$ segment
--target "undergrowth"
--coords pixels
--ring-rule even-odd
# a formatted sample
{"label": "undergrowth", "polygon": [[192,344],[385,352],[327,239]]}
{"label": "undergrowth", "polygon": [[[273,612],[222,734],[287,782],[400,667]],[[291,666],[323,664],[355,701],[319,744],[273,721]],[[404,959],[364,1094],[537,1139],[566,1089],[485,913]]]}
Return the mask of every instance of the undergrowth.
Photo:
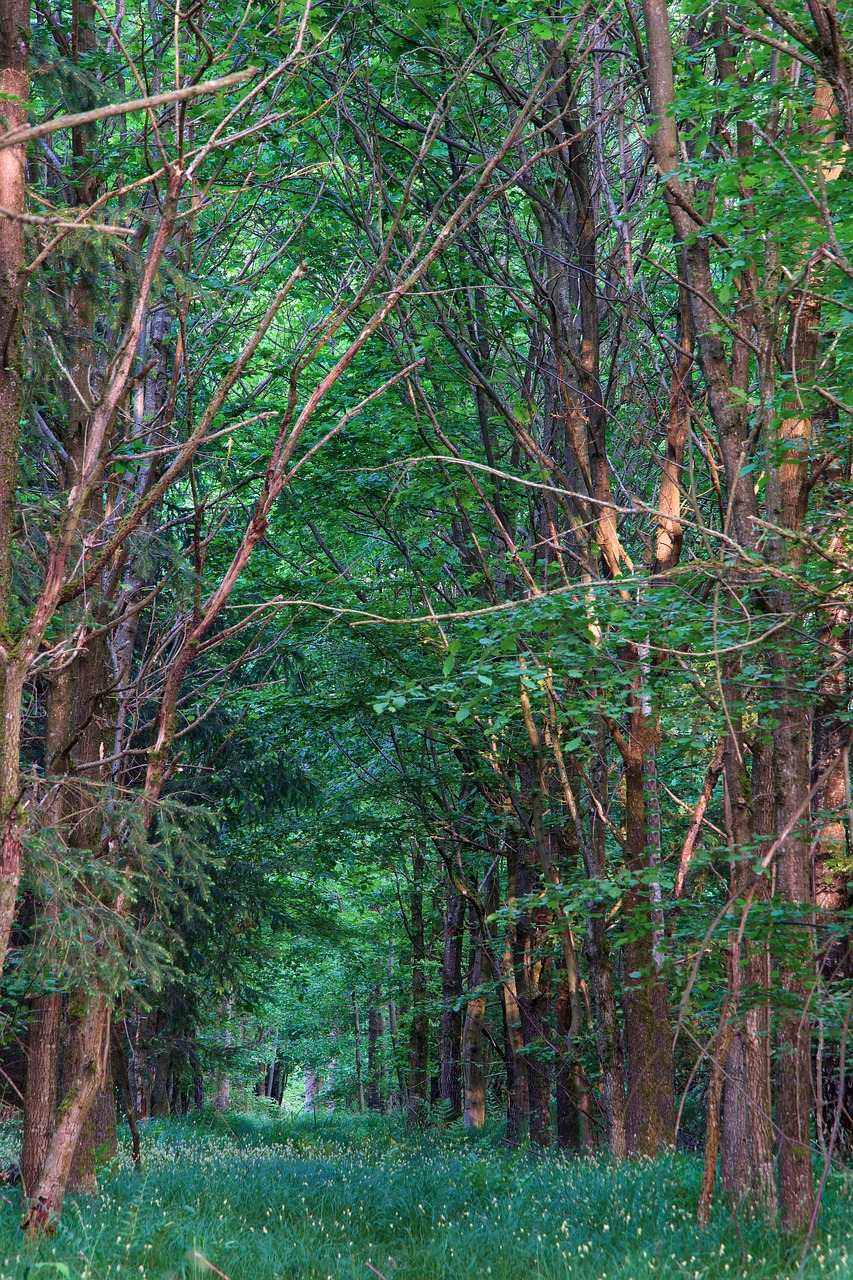
{"label": "undergrowth", "polygon": [[[330,1115],[295,1119],[279,1116],[201,1115],[190,1122],[148,1122],[143,1132],[143,1173],[134,1172],[125,1146],[113,1167],[102,1171],[98,1197],[69,1198],[56,1237],[29,1246],[20,1238],[18,1194],[8,1188],[0,1200],[0,1280],[144,1280],[148,1277],[199,1280],[371,1280],[377,1273],[389,1280],[644,1280],[648,1277],[688,1277],[692,1280],[781,1280],[798,1276],[799,1249],[755,1222],[733,1218],[730,1208],[718,1203],[709,1228],[700,1233],[694,1222],[700,1169],[697,1157],[677,1152],[656,1161],[614,1165],[606,1161],[508,1151],[492,1133],[472,1137],[453,1126],[412,1136],[396,1120]],[[842,1170],[831,1176],[820,1224],[803,1276],[853,1277],[853,1233],[850,1229],[853,1176]],[[18,1135],[9,1127],[0,1138],[0,1161],[13,1154]]]}

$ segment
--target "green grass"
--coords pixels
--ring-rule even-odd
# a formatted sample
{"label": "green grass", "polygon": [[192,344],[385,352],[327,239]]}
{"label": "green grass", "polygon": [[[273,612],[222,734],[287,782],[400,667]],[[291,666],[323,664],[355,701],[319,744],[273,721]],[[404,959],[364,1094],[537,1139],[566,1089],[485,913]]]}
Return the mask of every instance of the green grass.
{"label": "green grass", "polygon": [[[151,1122],[144,1129],[144,1172],[136,1175],[125,1152],[102,1176],[99,1197],[69,1199],[56,1237],[31,1247],[20,1238],[17,1193],[8,1189],[0,1203],[0,1277],[31,1280],[140,1280],[150,1277],[214,1280],[206,1260],[231,1280],[372,1280],[368,1263],[389,1280],[642,1280],[646,1277],[689,1277],[693,1280],[730,1280],[736,1276],[773,1280],[797,1276],[798,1252],[752,1221],[735,1223],[724,1205],[717,1206],[709,1229],[699,1233],[693,1220],[700,1169],[696,1157],[675,1153],[658,1161],[614,1166],[605,1161],[509,1152],[488,1134],[474,1140],[455,1128],[408,1137],[396,1121],[320,1115],[316,1119],[205,1115],[190,1124]],[[853,1174],[834,1173],[805,1276],[853,1277]],[[0,1162],[15,1147],[16,1135],[9,1129],[0,1140]]]}

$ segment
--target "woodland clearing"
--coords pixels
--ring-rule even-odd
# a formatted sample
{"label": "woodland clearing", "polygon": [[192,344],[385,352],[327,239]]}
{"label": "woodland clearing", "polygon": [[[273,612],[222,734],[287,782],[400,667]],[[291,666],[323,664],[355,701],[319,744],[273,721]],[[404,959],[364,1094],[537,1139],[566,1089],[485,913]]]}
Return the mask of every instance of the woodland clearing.
{"label": "woodland clearing", "polygon": [[[683,1277],[692,1280],[786,1280],[798,1277],[799,1249],[756,1220],[735,1223],[729,1208],[719,1203],[704,1231],[694,1221],[702,1162],[694,1155],[677,1152],[660,1158],[614,1165],[610,1159],[508,1151],[491,1126],[479,1135],[466,1134],[459,1125],[432,1128],[413,1138],[395,1118],[318,1114],[317,1118],[206,1112],[189,1121],[149,1121],[143,1125],[143,1171],[134,1171],[126,1139],[115,1165],[102,1171],[98,1196],[70,1198],[55,1237],[25,1244],[21,1237],[17,1202],[0,1201],[0,1275],[3,1280],[105,1280],[106,1276],[198,1280],[224,1274],[231,1280],[365,1280],[379,1272],[389,1280],[633,1280]],[[850,1217],[853,1177],[844,1170],[832,1175],[804,1277],[853,1275]],[[15,1150],[16,1133],[3,1132],[3,1154]]]}

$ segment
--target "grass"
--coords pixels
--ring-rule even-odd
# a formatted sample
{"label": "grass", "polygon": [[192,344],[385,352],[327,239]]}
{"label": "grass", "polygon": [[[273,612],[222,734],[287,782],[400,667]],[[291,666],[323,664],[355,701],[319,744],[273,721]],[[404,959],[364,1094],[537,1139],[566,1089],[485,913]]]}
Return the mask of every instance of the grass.
{"label": "grass", "polygon": [[[374,1269],[388,1280],[639,1280],[650,1277],[688,1277],[692,1280],[780,1280],[797,1277],[798,1251],[753,1221],[735,1223],[724,1205],[718,1205],[708,1230],[699,1233],[693,1220],[700,1172],[697,1158],[676,1152],[658,1161],[614,1166],[605,1161],[507,1151],[490,1135],[472,1138],[455,1128],[409,1137],[396,1121],[332,1115],[294,1120],[277,1116],[203,1116],[191,1123],[149,1122],[144,1131],[144,1172],[136,1175],[125,1152],[102,1176],[98,1197],[69,1199],[56,1237],[30,1247],[20,1238],[17,1194],[8,1190],[0,1201],[0,1278],[19,1280],[212,1280],[216,1274],[236,1280],[374,1280]],[[839,1172],[831,1180],[823,1213],[804,1277],[853,1277],[853,1173]],[[14,1154],[17,1135],[8,1127],[0,1136],[0,1164]]]}

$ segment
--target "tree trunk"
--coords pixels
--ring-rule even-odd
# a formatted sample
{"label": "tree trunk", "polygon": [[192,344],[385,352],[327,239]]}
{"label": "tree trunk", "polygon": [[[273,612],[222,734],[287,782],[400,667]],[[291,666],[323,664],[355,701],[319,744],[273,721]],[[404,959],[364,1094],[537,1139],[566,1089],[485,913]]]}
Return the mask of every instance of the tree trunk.
{"label": "tree trunk", "polygon": [[367,1104],[369,1109],[383,1113],[385,1109],[384,1088],[384,1063],[383,1059],[384,1023],[381,1005],[382,995],[381,987],[377,985],[373,990],[368,1025],[368,1065]]}
{"label": "tree trunk", "polygon": [[362,1114],[366,1109],[365,1092],[363,1078],[363,1065],[361,1029],[359,1009],[355,990],[351,993],[354,1015],[355,1039],[355,1052],[359,1110]]}
{"label": "tree trunk", "polygon": [[189,1050],[189,1060],[192,1074],[193,1104],[196,1110],[203,1109],[205,1100],[204,1079],[198,1050],[194,1047]]}
{"label": "tree trunk", "polygon": [[[667,990],[657,973],[653,951],[652,902],[648,891],[641,882],[624,894],[623,913],[625,926],[630,932],[623,950],[625,973],[623,996],[625,1035],[628,1063],[627,1133],[629,1148],[634,1154],[651,1156],[674,1141],[674,1074]],[[625,759],[626,819],[629,871],[638,876],[648,869],[645,825],[644,776],[645,745],[636,713],[632,717],[634,724]]]}
{"label": "tree trunk", "polygon": [[774,783],[776,802],[776,831],[783,832],[799,810],[803,815],[794,831],[782,841],[778,854],[777,886],[781,897],[795,908],[801,908],[798,920],[787,937],[785,954],[778,957],[782,985],[795,1007],[782,1017],[777,1033],[778,1058],[776,1095],[779,1189],[783,1225],[789,1230],[802,1230],[809,1226],[814,1203],[814,1182],[811,1153],[811,1021],[807,1012],[805,975],[810,969],[811,946],[804,917],[811,903],[810,849],[806,830],[809,768],[809,740],[807,714],[786,654],[779,654],[775,666],[782,669],[789,681],[788,690],[781,689],[777,728],[774,732]]}
{"label": "tree trunk", "polygon": [[[747,941],[738,946],[736,932],[731,932],[727,959],[729,979],[731,1039],[724,1065],[723,1106],[721,1133],[722,1176],[735,1206],[745,1204],[772,1219],[777,1209],[771,1105],[770,1020],[768,1004],[752,999],[747,1010],[740,1012],[740,986],[768,991],[770,970],[768,947],[764,943]],[[742,731],[735,686],[730,681],[723,686],[735,735],[727,735],[724,753],[728,835],[733,855],[730,889],[736,899],[742,899],[751,876],[749,852],[754,849],[756,835],[773,833],[771,754],[769,743],[756,743],[752,779],[746,770],[746,745]],[[754,887],[754,898],[759,901],[766,897],[770,888],[765,878]]]}
{"label": "tree trunk", "polygon": [[[171,1050],[159,1051],[154,1057],[150,1107],[150,1116],[157,1118],[169,1118],[171,1111],[169,1096],[169,1081],[171,1073],[172,1061]],[[161,1027],[165,1026],[165,1020],[161,1018]],[[229,1086],[229,1100],[230,1098],[230,1084]]]}
{"label": "tree trunk", "polygon": [[59,1216],[79,1139],[105,1077],[110,1038],[110,1009],[103,997],[96,993],[85,997],[75,1036],[76,1072],[67,1089],[58,1114],[57,1124],[43,1164],[41,1175],[31,1195],[23,1226],[29,1235],[48,1228]]}
{"label": "tree trunk", "polygon": [[225,1112],[229,1110],[231,1105],[231,1078],[228,1072],[221,1070],[217,1072],[216,1087],[213,1102],[215,1109],[221,1112]]}
{"label": "tree trunk", "polygon": [[398,1092],[392,1103],[395,1108],[402,1106],[408,1111],[407,1088],[404,1066],[400,1054],[396,1003],[392,996],[388,998],[388,1021],[394,1069],[397,1080]]}
{"label": "tree trunk", "polygon": [[528,1083],[530,1094],[530,1138],[533,1145],[547,1147],[552,1144],[551,1104],[553,1073],[553,1031],[551,1025],[552,983],[553,959],[548,955],[538,958],[535,953],[546,946],[548,926],[553,915],[552,911],[536,911],[536,928],[532,938],[534,951],[531,961],[531,972],[529,980],[529,1000],[522,1007],[522,1028],[524,1032],[526,1049],[534,1051],[528,1054]]}
{"label": "tree trunk", "polygon": [[[608,1148],[613,1158],[624,1159],[628,1153],[626,1118],[626,1084],[623,1049],[607,931],[607,900],[600,899],[589,904],[586,919],[585,953],[588,965],[595,1017],[596,1039],[601,1075],[601,1088]],[[590,837],[585,847],[587,858],[586,873],[590,880],[603,881],[606,875],[606,831],[604,822],[594,813],[591,819]],[[592,773],[592,783],[600,804],[607,808],[607,763],[608,739],[603,722],[598,731],[598,749]]]}
{"label": "tree trunk", "polygon": [[[92,1053],[90,1000],[83,991],[71,993],[66,1002],[63,1047],[63,1103],[77,1087]],[[97,1091],[86,1116],[82,1121],[69,1172],[68,1190],[92,1194],[97,1191],[97,1178],[94,1154],[94,1135],[95,1107],[98,1095]],[[105,1063],[104,1076],[108,1070]]]}
{"label": "tree trunk", "polygon": [[31,1019],[28,1035],[28,1059],[24,1114],[24,1128],[21,1173],[24,1197],[37,1186],[55,1126],[58,1094],[59,1046],[61,1022],[62,997],[59,993],[34,998],[30,1003]]}
{"label": "tree trunk", "polygon": [[[556,1128],[557,1146],[563,1149],[576,1151],[580,1149],[580,1115],[574,1087],[574,1054],[562,1054],[557,1066],[555,1087],[556,1091]],[[556,1020],[557,1034],[562,1045],[571,1025],[572,1019],[571,994],[569,988],[568,978],[564,975],[559,985],[556,1004]]]}
{"label": "tree trunk", "polygon": [[460,1044],[462,1025],[462,1014],[459,1005],[462,993],[461,963],[466,900],[451,887],[447,896],[444,923],[444,944],[442,964],[442,1017],[439,1047],[440,1069],[440,1096],[447,1106],[450,1117],[456,1119],[462,1114],[462,1097],[460,1071]]}
{"label": "tree trunk", "polygon": [[105,1083],[99,1092],[93,1107],[93,1140],[96,1170],[98,1165],[110,1161],[116,1156],[118,1149],[117,1122],[115,1091],[115,1082],[112,1069],[112,1055],[110,1054],[107,1062]]}
{"label": "tree trunk", "polygon": [[[20,761],[21,702],[27,663],[11,656],[13,639],[10,633],[11,572],[20,429],[23,408],[24,378],[21,333],[24,283],[24,222],[8,216],[0,221],[0,459],[0,697],[0,951],[0,960],[5,955],[16,907],[22,855]],[[30,0],[0,0],[0,88],[5,128],[12,130],[26,126],[29,88]],[[0,206],[22,214],[25,210],[26,180],[26,147],[18,145],[0,152]]]}
{"label": "tree trunk", "polygon": [[507,1141],[512,1144],[522,1141],[528,1133],[530,1109],[527,1068],[523,1052],[524,1040],[516,982],[515,956],[516,944],[516,923],[515,910],[518,855],[514,844],[510,843],[507,849],[508,878],[507,885],[507,921],[505,945],[502,967],[501,994],[505,1044],[505,1060],[507,1080]]}
{"label": "tree trunk", "polygon": [[[25,1099],[22,1162],[22,1179],[24,1195],[37,1184],[55,1127],[59,1088],[59,1051],[62,1017],[62,995],[55,992],[35,997],[30,1003],[31,1019],[28,1037],[28,1064]],[[66,792],[58,780],[67,766],[73,703],[73,674],[70,666],[56,674],[49,687],[44,738],[44,765],[45,779],[50,792],[44,803],[45,817],[58,830],[62,825]],[[58,904],[55,895],[47,904],[36,901],[35,945],[44,945],[40,924],[55,921]],[[39,916],[39,911],[47,913],[47,920]]]}
{"label": "tree trunk", "polygon": [[425,865],[423,855],[417,843],[412,844],[412,883],[410,895],[410,928],[413,952],[412,969],[412,1015],[409,1052],[409,1077],[408,1090],[410,1123],[419,1124],[425,1119],[427,1102],[428,1068],[428,1045],[429,1027],[427,1007],[427,990],[423,898],[423,880]]}
{"label": "tree trunk", "polygon": [[[811,783],[817,787],[811,806],[816,835],[814,859],[814,882],[815,904],[824,914],[818,919],[818,931],[826,940],[822,948],[822,972],[830,980],[844,959],[847,948],[846,940],[838,936],[833,916],[845,910],[848,904],[847,881],[844,864],[847,853],[847,824],[845,810],[845,777],[843,768],[836,768],[822,785],[819,781],[841,757],[842,749],[850,734],[845,716],[850,696],[848,665],[851,649],[851,621],[853,613],[849,605],[835,605],[827,611],[820,636],[820,645],[827,658],[818,686],[818,701],[813,713],[812,728]],[[835,538],[833,550],[842,552],[841,540]]]}
{"label": "tree trunk", "polygon": [[123,1042],[126,1026],[118,1027],[113,1025],[112,1042],[114,1065],[114,1074],[119,1081],[132,1142],[132,1156],[137,1173],[141,1168],[141,1143],[131,1080]]}
{"label": "tree trunk", "polygon": [[479,920],[475,927],[474,951],[470,974],[471,994],[466,1005],[462,1037],[462,1057],[464,1088],[464,1103],[463,1112],[465,1128],[480,1130],[484,1127],[486,1092],[483,1059],[483,1028],[487,999],[485,990],[479,990],[487,976],[486,944],[483,934],[485,923]]}
{"label": "tree trunk", "polygon": [[[791,926],[786,938],[785,954],[778,957],[782,987],[790,999],[777,1031],[778,1054],[776,1104],[779,1193],[783,1227],[795,1232],[809,1227],[814,1206],[814,1180],[811,1153],[811,1024],[806,993],[813,983],[812,906],[812,861],[808,825],[811,766],[809,708],[797,659],[791,651],[793,636],[784,638],[770,651],[778,706],[773,734],[773,775],[775,829],[780,839],[776,862],[778,894],[791,908]],[[812,417],[795,400],[785,404],[774,444],[781,459],[767,474],[767,518],[775,525],[794,532],[801,527],[808,506],[810,445],[813,433]],[[821,309],[819,296],[798,293],[792,300],[786,365],[805,387],[813,383],[816,366]],[[805,553],[799,545],[777,536],[771,543],[773,558],[786,576],[796,571]],[[781,578],[771,601],[780,616],[793,616],[796,600]]]}

